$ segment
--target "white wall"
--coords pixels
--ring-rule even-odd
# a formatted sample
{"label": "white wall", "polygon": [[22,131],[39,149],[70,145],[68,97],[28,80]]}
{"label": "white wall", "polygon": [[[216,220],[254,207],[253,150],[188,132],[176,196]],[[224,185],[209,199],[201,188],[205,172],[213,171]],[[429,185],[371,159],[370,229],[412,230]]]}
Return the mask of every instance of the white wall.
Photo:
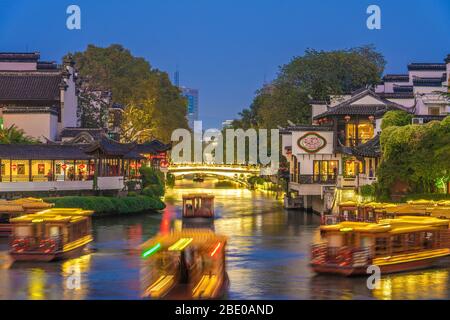
{"label": "white wall", "polygon": [[15,114],[7,113],[3,113],[3,119],[5,127],[10,127],[11,125],[15,125],[19,128],[24,130],[26,135],[39,139],[43,142],[45,142],[44,136],[52,140],[56,140],[57,130],[57,116],[49,113],[19,113]]}
{"label": "white wall", "polygon": [[35,62],[0,62],[0,70],[3,71],[32,71],[37,69],[37,63]]}
{"label": "white wall", "polygon": [[66,90],[62,90],[61,97],[61,101],[63,104],[61,129],[65,127],[77,127],[77,105],[78,103],[76,93],[76,86],[73,77],[74,70],[71,66],[67,66],[69,73],[70,71],[70,76],[67,80],[67,84],[68,86]]}

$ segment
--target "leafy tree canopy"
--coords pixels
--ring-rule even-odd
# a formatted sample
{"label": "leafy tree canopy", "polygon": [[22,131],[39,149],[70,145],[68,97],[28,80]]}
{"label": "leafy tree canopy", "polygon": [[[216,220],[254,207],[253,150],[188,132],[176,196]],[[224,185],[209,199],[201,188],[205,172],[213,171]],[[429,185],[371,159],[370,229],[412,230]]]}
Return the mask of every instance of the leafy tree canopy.
{"label": "leafy tree canopy", "polygon": [[303,56],[294,57],[289,63],[281,67],[276,79],[270,84],[257,91],[254,100],[248,109],[244,109],[240,114],[240,118],[234,122],[234,126],[246,128],[251,127],[274,128],[279,125],[285,126],[289,120],[295,123],[309,123],[311,113],[309,99],[322,100],[328,99],[330,95],[336,95],[348,93],[367,85],[374,85],[378,83],[385,66],[384,57],[371,46],[364,46],[345,50],[327,51],[319,51],[311,49],[306,50]]}
{"label": "leafy tree canopy", "polygon": [[0,129],[0,144],[32,144],[39,143],[39,141],[25,134],[24,130],[18,128],[14,125],[11,126],[7,128],[4,128]]}
{"label": "leafy tree canopy", "polygon": [[393,110],[386,112],[386,113],[383,117],[381,127],[382,131],[388,127],[393,126],[403,126],[411,124],[412,119],[413,115],[405,111],[399,110]]}
{"label": "leafy tree canopy", "polygon": [[390,126],[382,131],[380,139],[383,157],[378,171],[379,185],[379,194],[388,194],[392,185],[396,182],[402,182],[407,184],[412,192],[421,193],[435,192],[440,188],[445,187],[446,183],[450,181],[450,137],[450,115],[442,121],[433,121],[423,125]]}
{"label": "leafy tree canopy", "polygon": [[[128,131],[132,125],[142,127],[141,134],[135,135],[124,134],[124,140],[129,142],[130,137],[141,142],[150,139],[158,138],[166,142],[170,141],[171,132],[177,128],[187,128],[186,111],[187,102],[185,98],[181,96],[180,90],[171,84],[168,74],[152,68],[149,62],[142,58],[133,56],[130,51],[120,45],[114,44],[105,48],[89,45],[85,51],[72,54],[80,75],[87,82],[87,86],[96,90],[111,90],[114,102],[125,106],[123,131]],[[130,110],[139,110],[142,112],[130,112]]]}

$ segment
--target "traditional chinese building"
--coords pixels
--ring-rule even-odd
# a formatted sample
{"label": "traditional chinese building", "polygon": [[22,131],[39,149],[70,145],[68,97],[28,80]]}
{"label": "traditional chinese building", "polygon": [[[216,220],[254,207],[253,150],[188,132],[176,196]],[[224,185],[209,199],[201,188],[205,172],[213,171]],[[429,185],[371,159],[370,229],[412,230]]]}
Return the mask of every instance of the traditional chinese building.
{"label": "traditional chinese building", "polygon": [[74,62],[68,57],[60,67],[54,62],[46,62],[40,61],[40,53],[0,53],[0,124],[5,127],[15,126],[24,130],[26,134],[42,141],[48,139],[57,140],[64,127],[77,127],[77,114],[76,73],[74,69]]}
{"label": "traditional chinese building", "polygon": [[444,63],[413,63],[408,66],[408,74],[384,76],[383,82],[374,89],[363,88],[350,94],[330,97],[328,101],[311,101],[312,115],[312,125],[288,126],[281,131],[282,141],[282,152],[289,162],[289,196],[286,203],[287,208],[295,202],[303,207],[320,212],[331,210],[333,205],[347,197],[354,197],[356,191],[362,186],[376,181],[377,168],[381,154],[379,134],[383,115],[390,110],[401,110],[414,114],[413,123],[420,124],[433,120],[443,119],[450,111],[449,102],[441,93],[448,91],[450,68],[450,55]]}
{"label": "traditional chinese building", "polygon": [[62,192],[83,193],[90,193],[94,191],[117,192],[125,189],[126,181],[139,178],[139,168],[143,166],[164,166],[163,160],[167,163],[167,152],[171,147],[156,140],[146,144],[129,143],[125,144],[115,141],[104,135],[99,139],[85,143],[55,143],[22,145],[24,144],[14,144],[10,145],[0,144],[0,165],[1,169],[0,184],[0,194],[4,197],[19,193],[45,192],[54,193]]}

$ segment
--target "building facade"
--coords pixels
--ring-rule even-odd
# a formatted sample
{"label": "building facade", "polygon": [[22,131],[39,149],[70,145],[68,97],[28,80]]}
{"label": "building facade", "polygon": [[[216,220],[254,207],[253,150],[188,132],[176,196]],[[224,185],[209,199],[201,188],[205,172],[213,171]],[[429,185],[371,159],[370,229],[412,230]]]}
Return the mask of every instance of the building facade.
{"label": "building facade", "polygon": [[199,92],[197,89],[193,89],[185,87],[180,87],[183,96],[187,99],[187,115],[189,127],[192,129],[194,128],[194,121],[197,121],[199,118]]}
{"label": "building facade", "polygon": [[311,125],[290,126],[281,130],[282,146],[282,153],[289,162],[289,191],[285,206],[290,207],[292,203],[319,212],[332,211],[336,204],[349,198],[353,198],[361,186],[373,183],[376,179],[377,169],[381,154],[379,135],[381,131],[382,116],[389,110],[401,110],[414,114],[413,123],[419,124],[441,119],[450,114],[450,102],[441,94],[448,90],[449,83],[450,55],[444,63],[413,63],[408,66],[408,74],[400,75],[384,75],[382,83],[374,88],[363,88],[347,95],[333,96],[326,101],[311,101],[312,115]]}
{"label": "building facade", "polygon": [[64,127],[77,127],[77,108],[78,104],[77,97],[76,81],[77,77],[72,59],[68,57],[60,67],[54,62],[48,62],[40,61],[40,53],[0,53],[0,116],[4,127],[9,127],[13,125],[24,130],[26,134],[42,141],[47,139],[56,140]]}

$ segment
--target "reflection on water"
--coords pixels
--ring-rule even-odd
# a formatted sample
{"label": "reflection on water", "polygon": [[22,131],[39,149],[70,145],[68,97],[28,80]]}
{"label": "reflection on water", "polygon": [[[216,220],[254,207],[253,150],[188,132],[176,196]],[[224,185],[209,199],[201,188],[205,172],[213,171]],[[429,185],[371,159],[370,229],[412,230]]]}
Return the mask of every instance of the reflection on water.
{"label": "reflection on water", "polygon": [[[181,217],[181,194],[192,192],[214,192],[217,218],[213,226],[216,232],[229,237],[227,249],[227,268],[230,279],[229,298],[234,299],[432,299],[449,299],[449,277],[450,267],[383,276],[380,288],[372,291],[366,288],[366,278],[350,278],[316,275],[309,269],[309,247],[317,232],[319,221],[317,216],[297,211],[283,211],[281,201],[266,193],[241,189],[214,188],[214,182],[194,183],[182,180],[166,195],[167,207],[162,214],[148,214],[96,219],[93,225],[95,241],[89,254],[63,262],[49,263],[16,263],[10,266],[10,261],[7,255],[8,243],[7,239],[0,239],[0,299],[139,299],[141,294],[140,279],[140,257],[136,253],[137,246],[159,232],[167,233],[173,228],[180,229],[184,226]],[[79,283],[73,276],[79,274]]]}

